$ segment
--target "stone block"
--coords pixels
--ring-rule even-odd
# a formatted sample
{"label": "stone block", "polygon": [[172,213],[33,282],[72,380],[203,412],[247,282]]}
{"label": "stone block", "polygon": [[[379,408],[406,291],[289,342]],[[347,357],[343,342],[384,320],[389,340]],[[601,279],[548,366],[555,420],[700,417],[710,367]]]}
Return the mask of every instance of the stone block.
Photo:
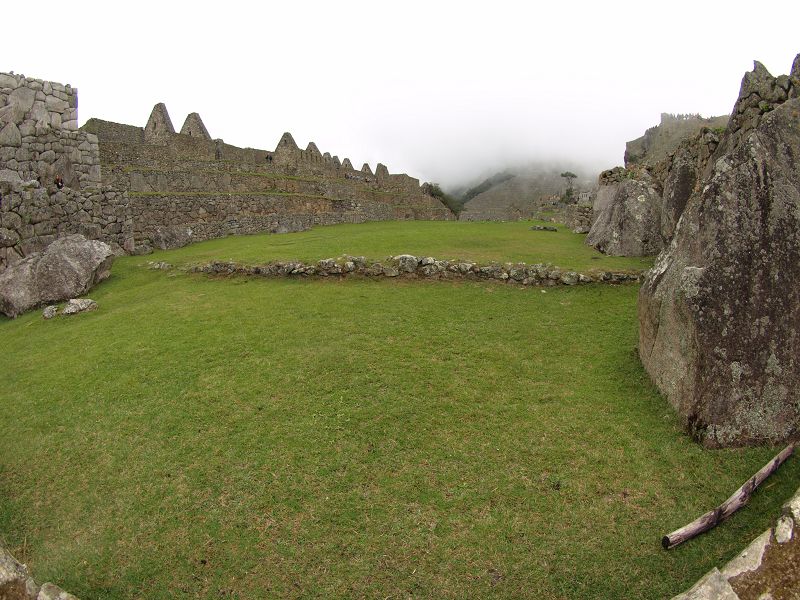
{"label": "stone block", "polygon": [[26,141],[25,138],[32,137],[35,133],[35,124],[29,121],[25,121],[19,125],[19,129],[21,134],[23,138],[23,143]]}
{"label": "stone block", "polygon": [[763,560],[764,554],[772,539],[772,530],[767,530],[757,538],[743,551],[723,568],[721,572],[724,578],[729,580],[742,574],[759,568]]}
{"label": "stone block", "polygon": [[24,87],[20,87],[12,91],[7,98],[7,106],[14,107],[15,121],[19,122],[26,113],[31,110],[36,96],[36,92],[30,88]]}
{"label": "stone block", "polygon": [[684,593],[674,597],[672,600],[739,600],[739,598],[725,577],[716,568],[711,571],[699,581],[691,589]]}
{"label": "stone block", "polygon": [[15,123],[12,122],[5,125],[0,131],[0,146],[20,147],[22,143],[22,137],[19,129]]}
{"label": "stone block", "polygon": [[0,214],[0,226],[9,229],[13,230],[17,230],[21,227],[23,222],[21,217],[17,213],[13,212],[5,212],[5,211]]}
{"label": "stone block", "polygon": [[61,98],[56,95],[48,95],[45,100],[45,104],[48,111],[53,112],[63,112],[69,108],[69,104],[65,99]]}
{"label": "stone block", "polygon": [[18,82],[17,76],[5,73],[0,73],[0,88],[9,88],[13,89],[18,87],[19,83]]}

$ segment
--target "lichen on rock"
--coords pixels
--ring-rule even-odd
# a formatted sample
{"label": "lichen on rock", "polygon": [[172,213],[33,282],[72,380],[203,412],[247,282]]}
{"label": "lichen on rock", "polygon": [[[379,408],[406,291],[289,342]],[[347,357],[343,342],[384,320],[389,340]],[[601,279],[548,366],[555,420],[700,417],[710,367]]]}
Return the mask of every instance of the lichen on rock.
{"label": "lichen on rock", "polygon": [[707,445],[720,446],[778,442],[796,437],[800,430],[800,289],[796,284],[800,274],[800,175],[796,161],[800,153],[800,103],[792,83],[789,93],[765,115],[753,112],[753,97],[776,99],[777,82],[759,65],[745,76],[730,124],[709,164],[706,176],[686,204],[672,241],[646,276],[639,297],[639,352],[646,370],[695,435]]}

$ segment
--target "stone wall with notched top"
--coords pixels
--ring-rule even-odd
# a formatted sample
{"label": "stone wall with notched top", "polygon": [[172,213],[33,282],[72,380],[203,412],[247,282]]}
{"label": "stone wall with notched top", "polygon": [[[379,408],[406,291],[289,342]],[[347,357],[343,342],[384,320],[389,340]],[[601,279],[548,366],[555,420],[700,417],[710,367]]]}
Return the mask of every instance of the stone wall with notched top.
{"label": "stone wall with notched top", "polygon": [[444,204],[423,192],[418,180],[403,174],[390,174],[385,165],[354,169],[350,160],[322,153],[312,141],[301,151],[290,134],[284,134],[274,151],[235,147],[210,136],[198,113],[190,113],[178,134],[163,103],[155,106],[145,128],[93,119],[77,130],[77,90],[69,86],[0,72],[0,270],[34,252],[38,252],[59,236],[77,233],[110,243],[118,252],[141,253],[234,234],[299,231],[317,225],[403,219],[447,220],[456,218]]}

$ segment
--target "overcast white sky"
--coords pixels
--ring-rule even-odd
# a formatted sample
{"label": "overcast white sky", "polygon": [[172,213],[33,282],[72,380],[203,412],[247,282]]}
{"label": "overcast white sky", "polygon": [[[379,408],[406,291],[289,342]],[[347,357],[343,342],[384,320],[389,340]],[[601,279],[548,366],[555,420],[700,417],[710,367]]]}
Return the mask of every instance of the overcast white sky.
{"label": "overcast white sky", "polygon": [[78,86],[80,122],[92,117],[144,126],[154,103],[165,101],[177,130],[189,112],[199,112],[212,136],[239,146],[273,149],[283,132],[289,130],[302,148],[309,142],[355,164],[384,162],[390,169],[450,186],[520,161],[551,159],[588,163],[601,169],[621,164],[625,141],[640,136],[647,127],[657,124],[661,112],[699,112],[706,116],[730,112],[743,74],[757,58],[774,74],[788,73],[793,59],[800,50],[800,5],[799,1],[585,2],[444,2],[407,0],[400,2],[303,1],[299,2],[168,2],[55,2],[38,0],[35,4],[15,2],[3,8],[3,48],[0,69]]}

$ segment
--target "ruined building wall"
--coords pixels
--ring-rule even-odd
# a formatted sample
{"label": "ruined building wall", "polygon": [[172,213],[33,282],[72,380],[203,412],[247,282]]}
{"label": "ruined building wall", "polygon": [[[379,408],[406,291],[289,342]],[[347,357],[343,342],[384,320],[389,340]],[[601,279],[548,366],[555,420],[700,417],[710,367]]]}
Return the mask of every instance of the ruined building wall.
{"label": "ruined building wall", "polygon": [[[177,134],[164,105],[156,105],[145,128],[93,119],[77,130],[77,90],[69,86],[0,73],[0,270],[33,252],[39,251],[59,236],[78,233],[110,243],[120,252],[145,252],[152,247],[174,247],[195,241],[242,233],[299,231],[315,225],[399,219],[453,219],[453,214],[441,202],[422,193],[418,179],[390,173],[380,164],[373,175],[369,168],[356,171],[348,160],[321,153],[313,142],[303,151],[287,133],[275,151],[236,147],[210,137],[199,115],[192,113]],[[57,176],[64,180],[61,189],[56,184]]]}
{"label": "ruined building wall", "polygon": [[694,136],[704,129],[716,130],[720,131],[725,128],[729,117],[728,115],[704,118],[699,115],[673,115],[666,113],[662,113],[659,125],[650,128],[639,138],[627,142],[624,158],[625,166],[629,168],[635,165],[653,166],[662,161],[677,150],[683,140]]}
{"label": "ruined building wall", "polygon": [[100,172],[97,141],[96,137],[77,130],[77,90],[72,87],[17,75],[0,73],[0,180],[10,181],[47,180],[61,176],[68,187],[78,190],[84,188],[100,184]]}
{"label": "ruined building wall", "polygon": [[[42,249],[59,235],[83,233],[89,225],[99,238],[103,232],[100,189],[101,177],[98,140],[96,136],[77,129],[77,90],[67,85],[28,78],[21,75],[0,73],[0,270],[27,255]],[[55,182],[58,177],[64,186],[59,189]]]}
{"label": "ruined building wall", "polygon": [[450,219],[454,216],[441,202],[422,193],[418,180],[404,175],[393,175],[381,164],[373,175],[370,169],[354,170],[347,159],[342,162],[328,153],[322,154],[313,142],[302,151],[289,133],[283,135],[274,152],[248,148],[238,148],[210,138],[199,116],[194,112],[181,129],[200,131],[199,135],[176,134],[164,105],[157,105],[144,129],[92,119],[83,127],[99,137],[104,187],[127,199],[126,215],[133,221],[123,248],[144,251],[153,246],[163,248],[178,246],[193,241],[244,233],[297,231],[316,225],[402,219]]}

